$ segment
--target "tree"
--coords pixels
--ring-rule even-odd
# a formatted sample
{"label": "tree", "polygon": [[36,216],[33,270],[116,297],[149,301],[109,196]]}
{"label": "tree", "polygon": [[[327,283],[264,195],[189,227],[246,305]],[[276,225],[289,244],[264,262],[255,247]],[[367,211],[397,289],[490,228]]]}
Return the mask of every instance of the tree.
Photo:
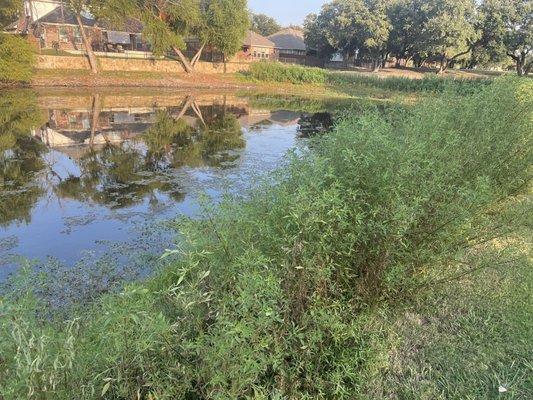
{"label": "tree", "polygon": [[[358,37],[356,24],[358,16],[364,6],[362,0],[335,0],[330,3],[325,4],[314,22],[318,41],[321,37],[326,41],[328,46],[335,50],[335,52],[341,53],[346,61],[354,57],[361,46],[360,38]],[[308,23],[312,22],[311,19]]]}
{"label": "tree", "polygon": [[85,29],[82,18],[82,13],[91,10],[91,0],[67,0],[67,5],[74,14],[78,25],[78,28],[80,32],[87,57],[90,65],[91,71],[94,75],[98,73],[98,65],[97,60],[92,48],[92,45],[89,41]]}
{"label": "tree", "polygon": [[30,82],[33,72],[33,68],[35,61],[35,51],[32,45],[25,39],[19,36],[8,34],[0,33],[0,82],[5,83]]}
{"label": "tree", "polygon": [[[321,48],[327,52],[335,51],[343,54],[345,60],[353,59],[358,55],[368,57],[373,61],[374,69],[378,69],[382,62],[390,28],[390,24],[386,15],[385,2],[381,0],[335,0],[330,3],[325,4],[318,16],[310,15],[306,21],[306,36],[313,47]],[[320,45],[320,42],[326,42],[326,45]]]}
{"label": "tree", "polygon": [[20,14],[23,8],[23,0],[0,0],[0,29],[11,23],[15,21]]}
{"label": "tree", "polygon": [[281,30],[282,28],[275,19],[264,14],[252,14],[251,19],[251,30],[264,36],[269,36]]}
{"label": "tree", "polygon": [[387,46],[387,50],[395,56],[397,60],[397,65],[399,65],[399,60],[403,59],[406,65],[416,54],[419,54],[419,43],[421,42],[423,21],[422,16],[420,0],[393,0],[387,8],[387,13],[391,26]]}
{"label": "tree", "polygon": [[442,73],[449,67],[450,63],[469,53],[479,37],[475,27],[476,9],[475,0],[441,0],[437,1],[429,0],[423,0],[421,7],[423,18],[423,25],[421,41],[421,47],[429,53],[440,59],[440,65],[438,73]]}
{"label": "tree", "polygon": [[[199,59],[206,43],[209,39],[209,30],[206,23],[206,12],[209,4],[208,0],[94,0],[98,2],[98,6],[93,9],[98,18],[112,21],[116,23],[123,23],[132,19],[143,23],[143,35],[151,45],[153,52],[157,55],[162,55],[171,50],[176,53],[186,73],[192,73],[196,63]],[[190,62],[180,49],[186,48],[185,38],[193,35],[198,36],[203,43],[199,51]]]}
{"label": "tree", "polygon": [[226,64],[227,58],[236,54],[242,47],[242,43],[250,24],[246,0],[211,0],[207,12],[207,24],[210,30],[211,44],[223,54],[224,69],[226,72]]}
{"label": "tree", "polygon": [[312,50],[316,52],[317,56],[326,59],[330,59],[337,51],[328,40],[326,36],[326,27],[323,19],[316,14],[309,14],[304,21],[304,36],[306,45]]}
{"label": "tree", "polygon": [[387,46],[389,34],[391,27],[386,11],[386,5],[385,0],[366,0],[356,25],[358,28],[358,35],[360,36],[361,44],[360,50],[362,54],[367,54],[373,62],[373,70],[376,71],[383,65],[388,57]]}
{"label": "tree", "polygon": [[482,33],[480,42],[480,46],[486,53],[489,58],[494,62],[502,61],[505,57],[510,57],[514,62],[518,75],[527,75],[533,66],[533,1],[529,0],[485,0],[480,7],[481,21],[481,29]]}

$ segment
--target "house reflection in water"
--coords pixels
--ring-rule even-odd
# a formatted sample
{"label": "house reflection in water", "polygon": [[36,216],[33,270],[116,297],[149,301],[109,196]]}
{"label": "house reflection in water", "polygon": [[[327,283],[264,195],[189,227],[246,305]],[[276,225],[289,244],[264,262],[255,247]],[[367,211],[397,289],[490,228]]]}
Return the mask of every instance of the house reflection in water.
{"label": "house reflection in water", "polygon": [[[78,156],[91,148],[108,144],[119,144],[125,141],[133,140],[148,131],[157,121],[158,112],[165,112],[176,121],[181,121],[201,135],[202,129],[215,122],[223,116],[234,118],[242,128],[253,130],[262,126],[274,124],[282,126],[288,126],[297,125],[303,114],[290,111],[272,111],[264,109],[255,109],[249,106],[244,99],[230,100],[224,98],[222,102],[210,101],[205,99],[197,100],[193,97],[184,97],[181,105],[161,107],[153,106],[148,107],[144,106],[100,108],[99,98],[94,98],[92,109],[48,109],[48,123],[33,132],[33,136],[51,148],[57,149],[65,153]],[[77,149],[66,149],[70,147],[77,147]]]}

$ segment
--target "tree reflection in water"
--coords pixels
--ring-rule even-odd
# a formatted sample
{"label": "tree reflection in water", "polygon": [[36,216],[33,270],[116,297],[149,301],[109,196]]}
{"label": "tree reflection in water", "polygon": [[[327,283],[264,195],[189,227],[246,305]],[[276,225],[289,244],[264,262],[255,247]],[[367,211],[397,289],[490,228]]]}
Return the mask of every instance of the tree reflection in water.
{"label": "tree reflection in water", "polygon": [[40,125],[44,122],[44,116],[38,107],[35,94],[29,91],[18,91],[16,92],[4,92],[0,98],[0,225],[4,226],[14,221],[28,223],[31,219],[31,211],[35,204],[42,194],[43,190],[38,183],[36,178],[38,174],[44,170],[46,165],[41,155],[47,150],[42,144],[32,139],[31,134],[33,128]]}
{"label": "tree reflection in water", "polygon": [[[246,145],[240,120],[250,132],[261,131],[277,124],[284,126],[298,124],[298,134],[306,137],[329,129],[332,122],[329,114],[302,114],[295,112],[272,111],[268,108],[253,109],[246,100],[224,96],[212,97],[200,94],[198,101],[193,95],[177,100],[178,106],[157,107],[153,104],[130,107],[119,103],[117,108],[104,107],[105,97],[96,93],[92,96],[89,110],[74,104],[70,107],[53,106],[47,110],[39,107],[36,94],[30,91],[4,92],[0,100],[0,226],[7,226],[14,222],[30,223],[32,210],[40,200],[61,202],[62,199],[74,199],[81,202],[90,202],[110,208],[123,208],[149,201],[151,205],[157,203],[162,194],[177,201],[184,201],[189,169],[216,168],[227,168],[235,165],[241,151]],[[52,104],[62,98],[52,96]]]}
{"label": "tree reflection in water", "polygon": [[[152,201],[156,201],[155,195],[157,191],[166,193],[178,201],[183,200],[184,194],[176,190],[178,184],[169,172],[177,168],[184,167],[219,166],[224,162],[235,160],[222,152],[243,148],[245,144],[242,129],[236,117],[226,112],[224,107],[214,112],[215,105],[209,113],[214,116],[205,121],[201,109],[192,98],[188,96],[176,118],[167,110],[156,111],[153,125],[143,133],[131,140],[113,143],[104,132],[95,127],[98,120],[95,109],[93,113],[89,150],[78,160],[79,176],[69,176],[58,183],[55,190],[58,197],[92,201],[115,208],[127,207],[140,202],[147,197]],[[94,145],[94,138],[99,132],[104,136],[105,144],[98,146]],[[184,118],[188,110],[192,110],[196,118],[193,124]],[[94,100],[92,108],[99,109],[98,101]]]}

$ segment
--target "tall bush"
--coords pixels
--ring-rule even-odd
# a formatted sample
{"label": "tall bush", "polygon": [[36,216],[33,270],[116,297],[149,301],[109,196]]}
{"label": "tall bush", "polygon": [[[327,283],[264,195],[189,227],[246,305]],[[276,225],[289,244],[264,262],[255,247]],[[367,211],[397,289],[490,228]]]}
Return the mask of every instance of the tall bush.
{"label": "tall bush", "polygon": [[28,41],[20,37],[12,35],[0,33],[0,83],[26,83],[31,80],[35,61],[34,49]]}
{"label": "tall bush", "polygon": [[258,62],[251,64],[249,73],[252,78],[260,81],[271,82],[284,82],[296,84],[302,84],[306,83],[315,84],[325,84],[327,73],[324,69],[292,65],[287,65],[277,62]]}

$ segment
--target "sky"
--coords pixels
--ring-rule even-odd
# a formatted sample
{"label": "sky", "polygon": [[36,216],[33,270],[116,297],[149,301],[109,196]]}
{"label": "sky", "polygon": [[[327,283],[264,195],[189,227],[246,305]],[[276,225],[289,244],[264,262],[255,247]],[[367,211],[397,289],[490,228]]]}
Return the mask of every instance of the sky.
{"label": "sky", "polygon": [[301,25],[308,14],[313,12],[317,13],[326,0],[249,0],[249,8],[256,13],[262,13],[273,17],[282,25],[287,25],[294,24]]}

